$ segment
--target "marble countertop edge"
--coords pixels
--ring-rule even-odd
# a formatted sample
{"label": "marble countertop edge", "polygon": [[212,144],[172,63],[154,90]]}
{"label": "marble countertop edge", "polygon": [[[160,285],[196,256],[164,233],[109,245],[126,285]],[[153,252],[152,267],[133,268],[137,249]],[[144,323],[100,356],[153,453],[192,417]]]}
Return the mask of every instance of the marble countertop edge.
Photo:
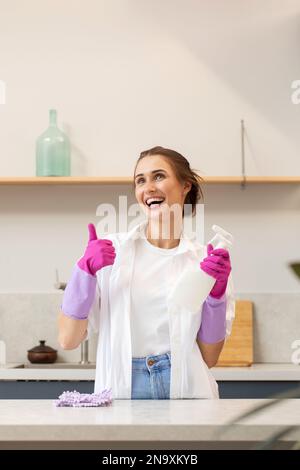
{"label": "marble countertop edge", "polygon": [[[217,381],[300,381],[300,365],[289,363],[258,363],[248,367],[215,367],[210,370]],[[10,364],[0,367],[0,380],[8,380],[12,381],[16,380],[51,381],[93,381],[95,378],[95,369],[74,368],[72,363],[68,369],[68,364],[64,364],[64,368],[52,368],[48,365],[44,368],[17,368],[18,364]]]}

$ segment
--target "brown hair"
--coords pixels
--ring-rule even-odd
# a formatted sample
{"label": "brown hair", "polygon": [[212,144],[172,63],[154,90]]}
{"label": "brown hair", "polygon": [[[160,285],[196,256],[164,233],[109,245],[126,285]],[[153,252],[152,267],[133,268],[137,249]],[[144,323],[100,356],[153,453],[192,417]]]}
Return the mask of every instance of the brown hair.
{"label": "brown hair", "polygon": [[148,150],[142,151],[136,163],[134,173],[135,174],[138,163],[144,158],[149,156],[160,155],[166,158],[168,162],[172,167],[177,178],[181,182],[190,182],[192,186],[185,199],[184,204],[192,204],[192,215],[195,215],[196,207],[197,202],[203,198],[203,193],[200,184],[202,182],[202,178],[193,170],[190,167],[188,160],[182,155],[174,150],[168,149],[160,146],[156,146]]}

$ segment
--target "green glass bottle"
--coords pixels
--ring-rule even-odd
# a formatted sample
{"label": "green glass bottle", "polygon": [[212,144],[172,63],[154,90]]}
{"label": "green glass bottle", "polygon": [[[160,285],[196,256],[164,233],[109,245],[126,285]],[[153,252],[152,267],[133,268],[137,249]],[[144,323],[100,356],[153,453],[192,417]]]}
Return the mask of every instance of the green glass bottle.
{"label": "green glass bottle", "polygon": [[36,146],[36,176],[70,176],[70,168],[71,164],[70,151],[70,143],[69,139],[57,126],[57,113],[55,109],[50,109],[49,114],[49,128],[37,139]]}

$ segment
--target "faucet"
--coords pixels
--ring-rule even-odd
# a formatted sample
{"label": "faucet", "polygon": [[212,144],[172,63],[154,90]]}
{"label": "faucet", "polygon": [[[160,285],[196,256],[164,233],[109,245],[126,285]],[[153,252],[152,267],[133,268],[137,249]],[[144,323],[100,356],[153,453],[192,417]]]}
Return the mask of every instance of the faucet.
{"label": "faucet", "polygon": [[84,365],[85,364],[89,364],[88,353],[88,341],[87,339],[81,342],[81,357],[80,364]]}
{"label": "faucet", "polygon": [[[86,365],[84,364],[89,364],[88,353],[88,346],[89,344],[87,339],[81,342],[81,358],[79,364]],[[58,269],[56,269],[56,284],[55,282],[54,286],[56,289],[64,291],[67,285],[67,283],[59,281]],[[0,341],[0,345],[1,347],[1,343]],[[0,359],[0,363],[1,365],[1,361]]]}

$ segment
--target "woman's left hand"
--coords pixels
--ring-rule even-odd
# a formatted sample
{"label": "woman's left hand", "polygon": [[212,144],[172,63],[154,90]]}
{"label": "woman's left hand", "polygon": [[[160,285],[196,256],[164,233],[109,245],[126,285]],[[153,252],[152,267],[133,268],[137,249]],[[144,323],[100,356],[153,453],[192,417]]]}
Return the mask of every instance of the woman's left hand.
{"label": "woman's left hand", "polygon": [[229,275],[231,271],[231,265],[229,253],[227,250],[220,248],[214,249],[212,244],[208,244],[207,249],[207,255],[200,264],[201,269],[209,275],[216,279],[216,281],[211,291],[210,292],[210,296],[218,299],[222,297],[226,290]]}

